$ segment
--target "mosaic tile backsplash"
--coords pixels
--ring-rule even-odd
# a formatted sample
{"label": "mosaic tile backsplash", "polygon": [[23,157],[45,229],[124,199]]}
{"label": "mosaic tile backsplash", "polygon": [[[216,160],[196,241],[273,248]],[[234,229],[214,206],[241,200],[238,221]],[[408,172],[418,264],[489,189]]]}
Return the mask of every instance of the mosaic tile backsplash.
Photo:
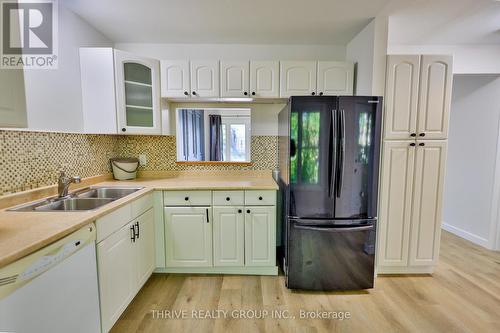
{"label": "mosaic tile backsplash", "polygon": [[78,175],[83,178],[106,173],[109,169],[109,159],[115,155],[118,136],[57,133],[0,130],[0,175],[1,195],[27,190],[57,183],[58,170],[64,170],[70,175]]}
{"label": "mosaic tile backsplash", "polygon": [[130,157],[147,154],[148,164],[140,169],[147,171],[183,170],[237,170],[241,169],[258,170],[272,170],[277,168],[277,136],[252,136],[251,149],[252,164],[248,166],[220,165],[192,165],[176,164],[175,136],[133,136],[99,135],[0,130],[0,195],[4,195],[49,185],[56,184],[59,170],[64,170],[70,175],[78,175],[83,178],[103,174],[109,172],[109,159],[117,156]]}
{"label": "mosaic tile backsplash", "polygon": [[175,136],[125,136],[120,141],[118,155],[125,157],[136,157],[140,154],[146,154],[148,161],[147,166],[139,168],[142,170],[152,171],[175,170],[273,170],[277,168],[277,136],[252,136],[251,145],[251,156],[252,164],[247,166],[227,165],[189,165],[176,163],[176,151]]}

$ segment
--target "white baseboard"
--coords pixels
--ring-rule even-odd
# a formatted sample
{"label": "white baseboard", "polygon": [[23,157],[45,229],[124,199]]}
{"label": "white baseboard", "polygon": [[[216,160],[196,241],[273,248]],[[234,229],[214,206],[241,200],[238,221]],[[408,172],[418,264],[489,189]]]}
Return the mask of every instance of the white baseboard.
{"label": "white baseboard", "polygon": [[488,239],[479,236],[464,230],[443,222],[442,225],[442,229],[452,233],[473,243],[479,245],[488,249],[491,249]]}

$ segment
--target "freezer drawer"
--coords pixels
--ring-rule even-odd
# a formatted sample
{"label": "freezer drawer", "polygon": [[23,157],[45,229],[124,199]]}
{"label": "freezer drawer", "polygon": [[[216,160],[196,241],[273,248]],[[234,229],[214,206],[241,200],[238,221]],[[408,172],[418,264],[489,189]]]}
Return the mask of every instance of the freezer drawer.
{"label": "freezer drawer", "polygon": [[288,227],[287,280],[287,287],[291,289],[318,290],[354,290],[372,288],[374,280],[374,272],[376,228],[376,220],[364,220],[362,225],[339,225],[325,223],[313,225],[304,220],[289,220]]}

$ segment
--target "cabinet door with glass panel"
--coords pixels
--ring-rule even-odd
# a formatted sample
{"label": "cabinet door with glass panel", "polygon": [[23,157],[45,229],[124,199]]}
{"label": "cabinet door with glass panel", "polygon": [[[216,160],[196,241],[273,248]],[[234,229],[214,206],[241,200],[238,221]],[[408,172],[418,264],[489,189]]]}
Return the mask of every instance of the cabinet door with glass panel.
{"label": "cabinet door with glass panel", "polygon": [[177,140],[177,160],[181,163],[208,163],[212,164],[217,163],[248,163],[252,160],[250,159],[251,137],[251,122],[250,109],[241,108],[212,108],[196,109],[180,108],[176,110]]}
{"label": "cabinet door with glass panel", "polygon": [[123,51],[115,50],[116,99],[117,97],[118,132],[126,134],[161,134],[160,105],[159,63],[159,61],[141,57]]}

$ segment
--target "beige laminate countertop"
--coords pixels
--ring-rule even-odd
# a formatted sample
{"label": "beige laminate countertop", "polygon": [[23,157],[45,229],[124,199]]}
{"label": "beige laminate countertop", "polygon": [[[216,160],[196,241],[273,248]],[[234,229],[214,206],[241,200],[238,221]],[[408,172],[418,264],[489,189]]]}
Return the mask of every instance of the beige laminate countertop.
{"label": "beige laminate countertop", "polygon": [[94,184],[92,186],[143,186],[143,189],[93,211],[77,212],[14,212],[0,209],[0,268],[36,251],[60,239],[118,208],[142,196],[155,190],[277,190],[278,186],[271,176],[248,177],[229,174],[225,176],[211,176],[207,175],[199,176],[179,176],[164,178],[141,178],[131,181],[106,181]]}

